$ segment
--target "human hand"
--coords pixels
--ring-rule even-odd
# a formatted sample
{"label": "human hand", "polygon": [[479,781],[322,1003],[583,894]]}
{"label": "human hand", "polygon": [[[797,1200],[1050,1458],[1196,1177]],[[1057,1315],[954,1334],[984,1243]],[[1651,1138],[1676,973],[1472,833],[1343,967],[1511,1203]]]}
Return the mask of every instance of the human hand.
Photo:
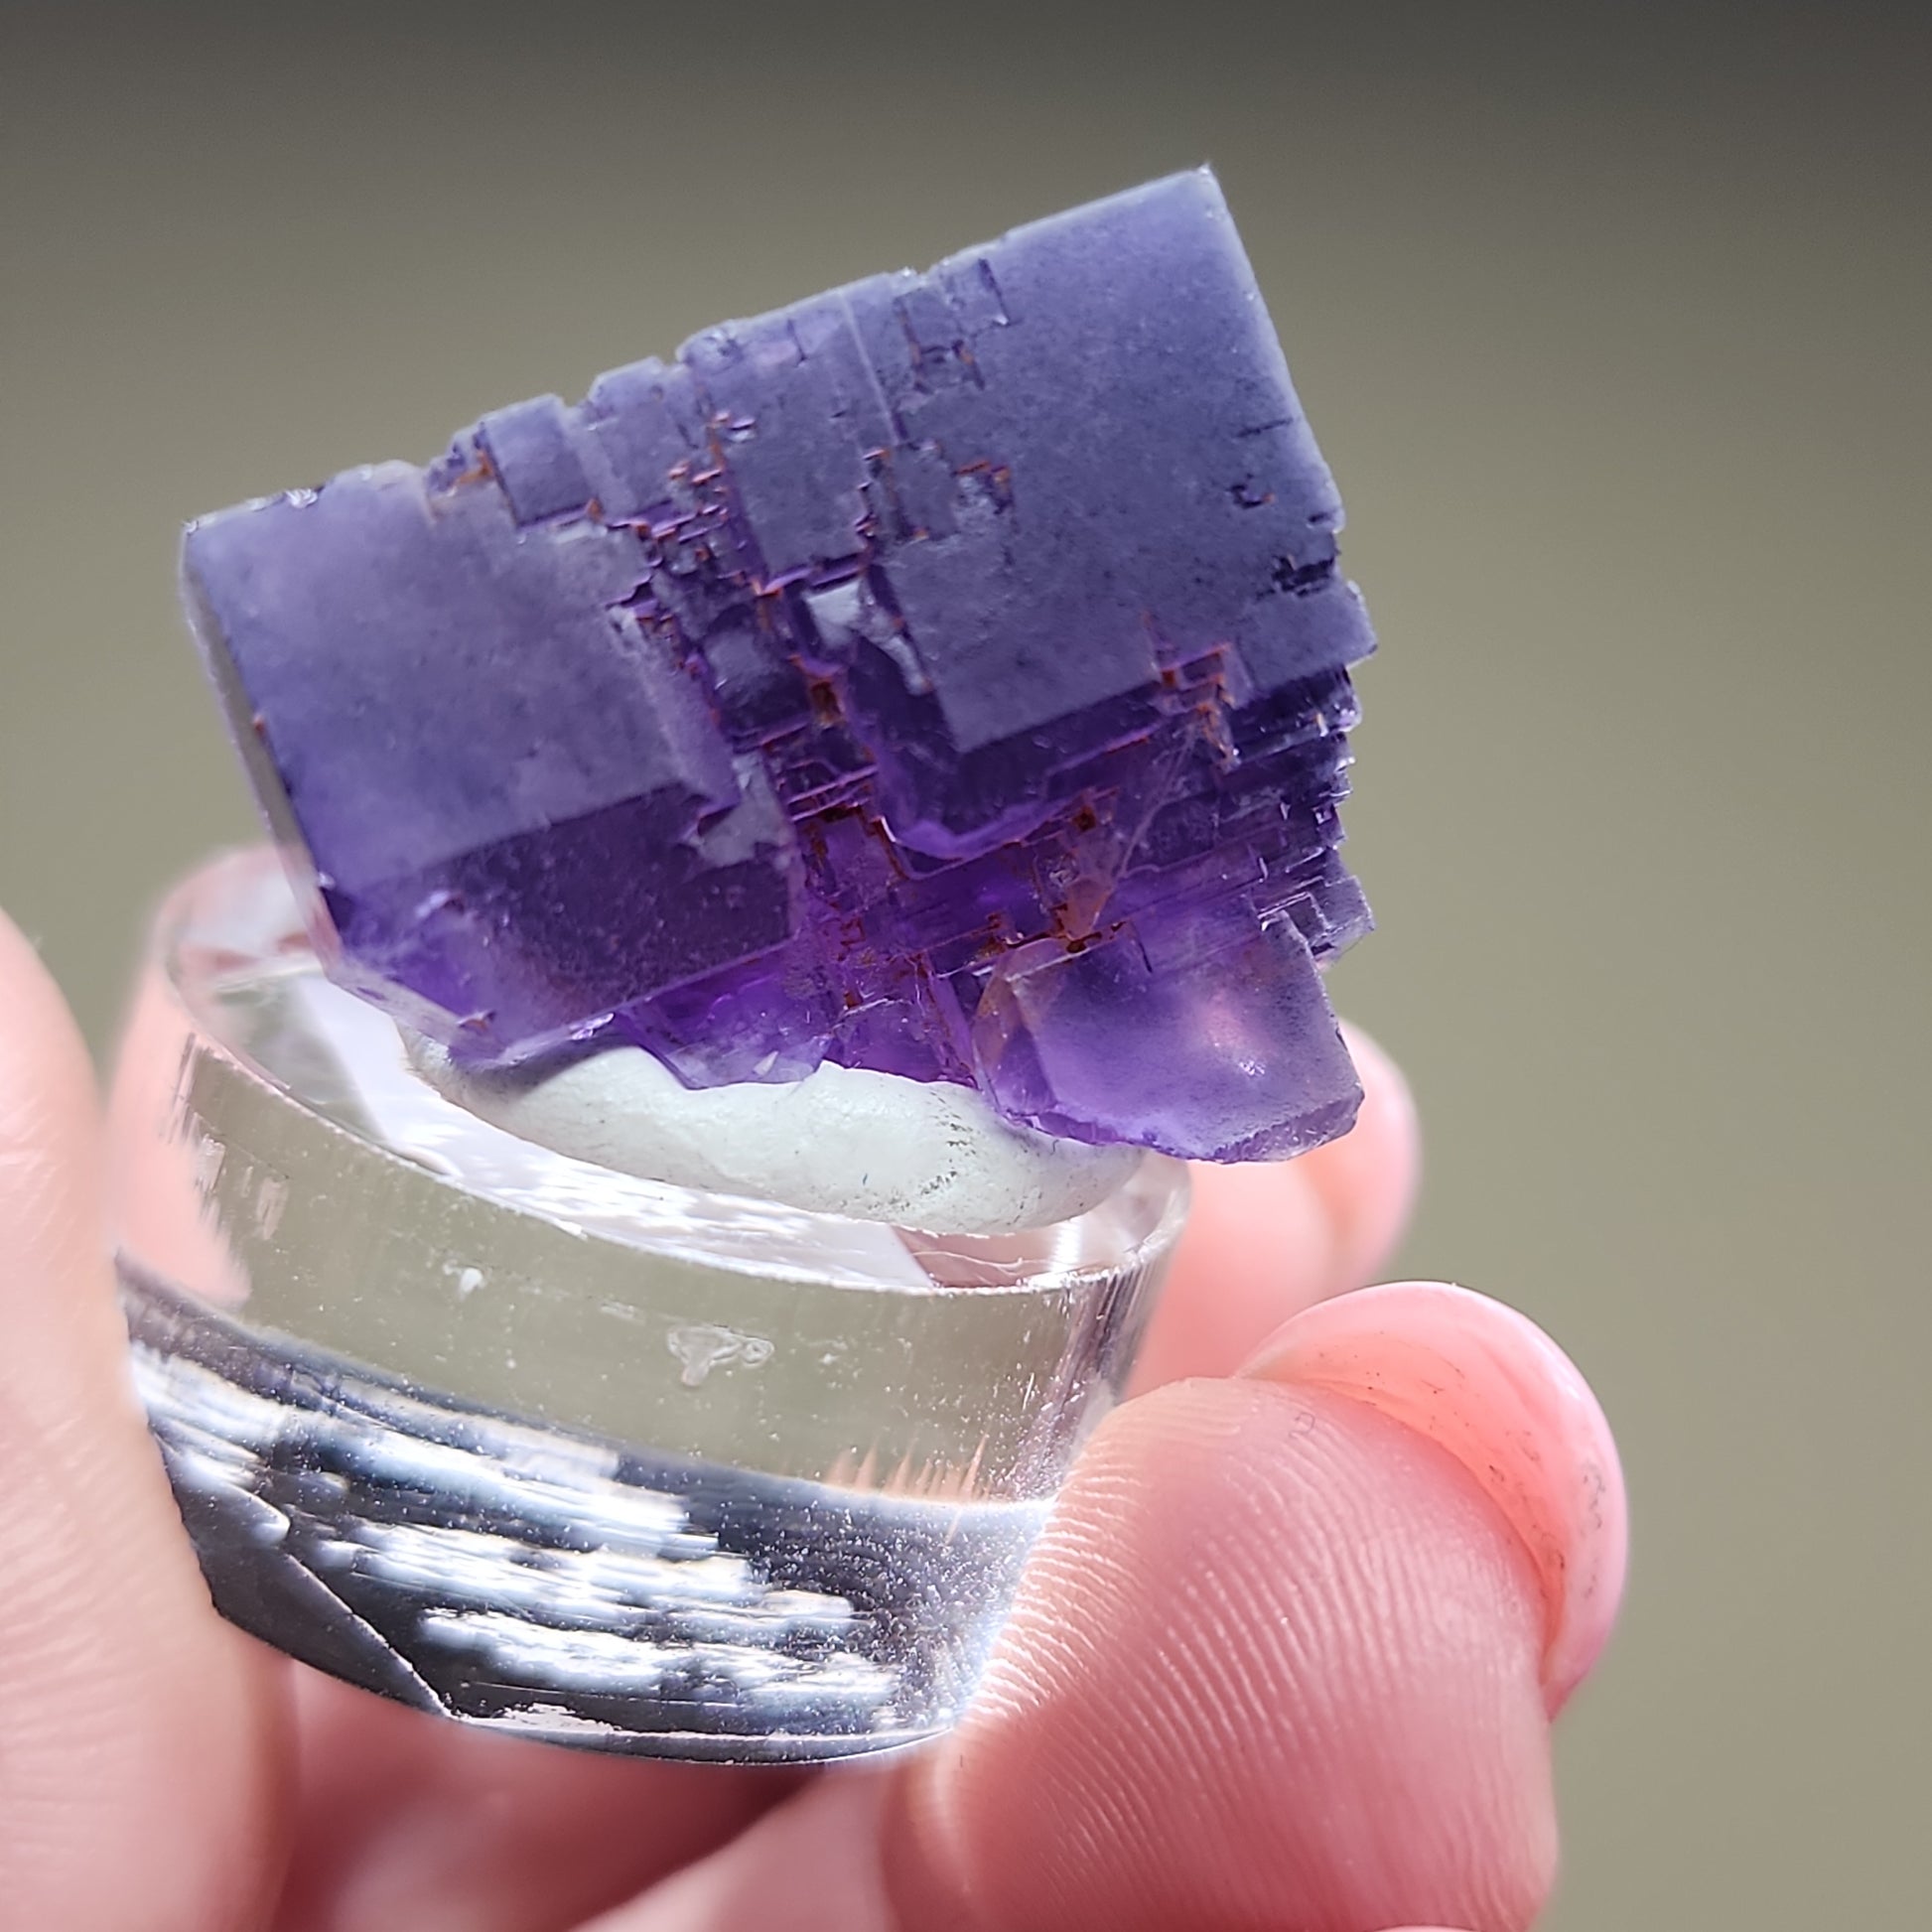
{"label": "human hand", "polygon": [[1555,1863],[1548,1724],[1607,1638],[1624,1568],[1624,1497],[1606,1425],[1574,1369],[1526,1320],[1463,1291],[1417,1283],[1345,1295],[1383,1264],[1399,1236],[1418,1171],[1414,1117],[1398,1073],[1358,1038],[1368,1100],[1355,1134],[1289,1167],[1201,1171],[1196,1211],[1131,1400],[1096,1434],[1037,1551],[984,1693],[957,1733],[919,1752],[824,1774],[618,1760],[467,1731],[307,1673],[223,1624],[211,1610],[129,1386],[101,1227],[92,1076],[69,1018],[30,947],[0,918],[0,1925],[30,1932],[1370,1932],[1429,1924],[1506,1932],[1533,1919]]}

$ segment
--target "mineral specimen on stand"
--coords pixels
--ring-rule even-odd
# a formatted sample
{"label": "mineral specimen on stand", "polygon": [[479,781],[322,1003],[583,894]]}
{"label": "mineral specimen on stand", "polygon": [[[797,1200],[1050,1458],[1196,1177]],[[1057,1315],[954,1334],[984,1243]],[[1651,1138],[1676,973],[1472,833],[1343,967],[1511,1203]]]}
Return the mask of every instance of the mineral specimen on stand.
{"label": "mineral specimen on stand", "polygon": [[317,938],[338,979],[480,1062],[502,1063],[616,1038],[647,1046],[690,1085],[795,1078],[823,1060],[980,1087],[1003,1115],[1058,1135],[1222,1160],[1290,1155],[1346,1129],[1359,1098],[1315,966],[1367,927],[1365,902],[1335,854],[1353,703],[1346,667],[1373,645],[1359,599],[1335,568],[1340,509],[1216,182],[1202,170],[1025,226],[919,274],[877,275],[603,376],[575,407],[548,396],[487,414],[428,470],[386,463],[200,520],[184,546],[189,609],[270,820],[313,887]]}

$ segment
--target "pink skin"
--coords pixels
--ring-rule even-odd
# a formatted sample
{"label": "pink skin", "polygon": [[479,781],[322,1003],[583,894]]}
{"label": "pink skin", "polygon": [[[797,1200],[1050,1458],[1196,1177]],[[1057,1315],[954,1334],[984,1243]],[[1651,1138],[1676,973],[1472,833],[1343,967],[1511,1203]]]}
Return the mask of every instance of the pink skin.
{"label": "pink skin", "polygon": [[[0,919],[0,1855],[9,1922],[162,1932],[560,1932],[594,1923],[600,1932],[830,1931],[1380,1932],[1441,1926],[1516,1932],[1539,1910],[1555,1864],[1548,1717],[1591,1663],[1612,1621],[1624,1555],[1623,1495],[1603,1419],[1569,1363],[1523,1318],[1463,1291],[1419,1283],[1355,1294],[1397,1240],[1417,1176],[1414,1110],[1386,1057],[1357,1040],[1370,1099],[1354,1137],[1289,1168],[1210,1173],[1149,1347],[1142,1388],[1096,1435],[1044,1539],[983,1698],[959,1733],[934,1749],[830,1777],[630,1763],[466,1733],[303,1673],[228,1630],[210,1612],[126,1385],[98,1219],[102,1150],[85,1056],[33,951]],[[137,1035],[125,1091],[151,1089]]]}
{"label": "pink skin", "polygon": [[1627,1517],[1618,1458],[1604,1416],[1578,1370],[1539,1327],[1494,1300],[1444,1284],[1405,1283],[1367,1289],[1305,1311],[1242,1372],[1349,1397],[1423,1435],[1454,1458],[1522,1541],[1536,1572],[1546,1604],[1545,1686],[1552,1716],[1582,1682],[1607,1641],[1620,1597],[1627,1557]]}
{"label": "pink skin", "polygon": [[1355,1128],[1349,1135],[1290,1164],[1194,1169],[1194,1211],[1176,1271],[1144,1348],[1134,1381],[1137,1392],[1194,1374],[1226,1375],[1291,1315],[1318,1300],[1361,1286],[1394,1250],[1407,1224],[1420,1175],[1418,1121],[1407,1083],[1381,1047],[1357,1029],[1343,1027],[1366,1090]]}

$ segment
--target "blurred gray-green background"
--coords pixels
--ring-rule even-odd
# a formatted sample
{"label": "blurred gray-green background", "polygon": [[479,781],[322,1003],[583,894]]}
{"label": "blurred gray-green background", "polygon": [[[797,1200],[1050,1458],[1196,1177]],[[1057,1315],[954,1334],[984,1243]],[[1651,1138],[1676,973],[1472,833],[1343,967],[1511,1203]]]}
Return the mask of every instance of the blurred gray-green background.
{"label": "blurred gray-green background", "polygon": [[252,822],[174,607],[173,545],[187,515],[379,457],[426,458],[480,410],[544,389],[576,396],[599,370],[839,279],[932,257],[1030,216],[1206,157],[1217,163],[1351,515],[1344,555],[1380,625],[1349,826],[1383,929],[1336,973],[1340,999],[1408,1063],[1434,1160],[1406,1269],[1467,1280],[1533,1312],[1585,1365],[1621,1433],[1635,1504],[1634,1570],[1624,1630],[1562,1730],[1568,1861],[1556,1928],[1923,1925],[1932,1883],[1932,1612],[1927,970],[1932,824],[1928,35],[1909,15],[1776,6],[1217,8],[980,8],[6,7],[0,82],[0,899],[41,943],[97,1042],[107,1044],[144,913],[165,880]]}

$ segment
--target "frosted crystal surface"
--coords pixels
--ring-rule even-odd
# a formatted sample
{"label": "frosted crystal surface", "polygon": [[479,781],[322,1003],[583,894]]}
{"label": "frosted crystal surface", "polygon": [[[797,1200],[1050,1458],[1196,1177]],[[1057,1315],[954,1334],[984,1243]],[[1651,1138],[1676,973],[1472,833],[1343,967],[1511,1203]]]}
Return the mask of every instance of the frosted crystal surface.
{"label": "frosted crystal surface", "polygon": [[823,1062],[978,1088],[1002,1118],[1060,1137],[1217,1159],[1279,1158],[1342,1132],[1360,1099],[1316,967],[1367,927],[1365,901],[1336,856],[1353,701],[1346,668],[1373,644],[1358,597],[1335,567],[1340,508],[1217,184],[1201,170],[1031,224],[919,274],[876,275],[601,377],[575,406],[547,396],[487,414],[427,469],[387,463],[201,520],[184,548],[189,608],[268,815],[313,886],[313,929],[336,978],[482,1067],[610,1039],[645,1048],[690,1086],[798,1079]]}

